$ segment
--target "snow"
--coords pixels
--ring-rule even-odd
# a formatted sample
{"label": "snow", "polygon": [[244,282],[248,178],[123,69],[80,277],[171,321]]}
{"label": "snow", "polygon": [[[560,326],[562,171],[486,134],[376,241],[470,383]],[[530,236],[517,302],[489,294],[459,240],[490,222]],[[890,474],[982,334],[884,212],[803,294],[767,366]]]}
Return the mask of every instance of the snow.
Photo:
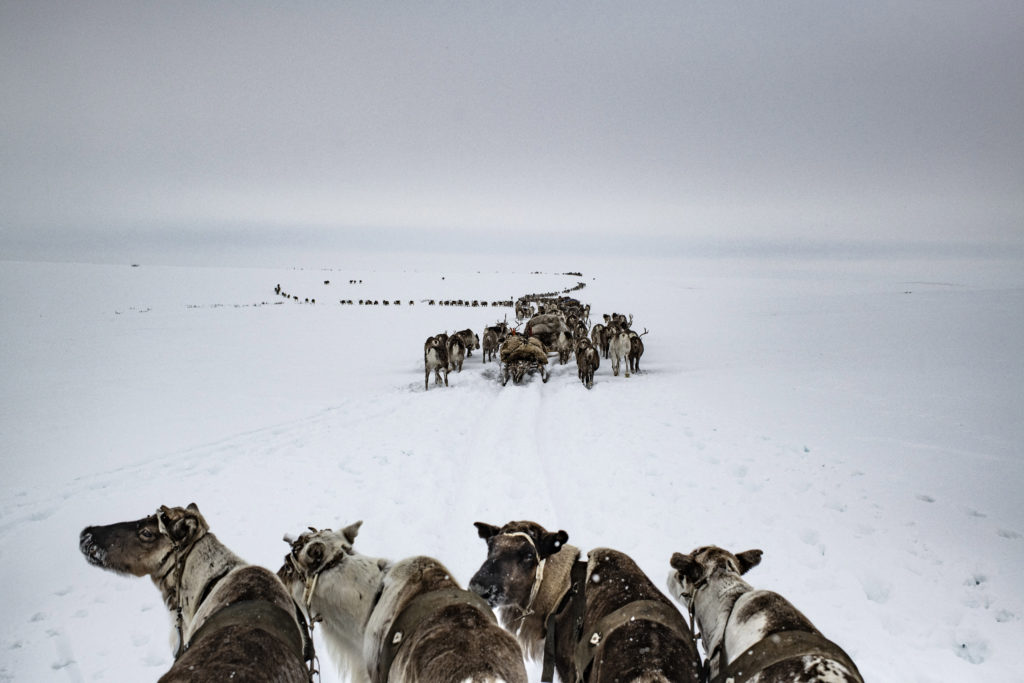
{"label": "snow", "polygon": [[[170,622],[152,583],[90,568],[76,547],[81,527],[143,517],[162,505],[197,503],[221,541],[250,561],[277,569],[287,548],[281,537],[310,525],[335,528],[365,519],[356,548],[373,556],[434,555],[465,585],[485,555],[472,523],[528,519],[565,531],[578,548],[613,547],[631,554],[662,588],[672,552],[712,543],[737,551],[761,547],[765,559],[746,579],[784,594],[851,655],[869,681],[1022,681],[1024,514],[1018,490],[1024,481],[1024,266],[1013,258],[852,260],[592,259],[555,262],[453,256],[419,259],[363,255],[321,267],[265,268],[0,262],[4,388],[0,398],[3,480],[0,490],[0,552],[5,617],[0,635],[0,680],[153,681],[170,665]],[[573,294],[600,313],[633,312],[636,328],[649,330],[640,374],[614,378],[605,359],[589,392],[578,382],[574,365],[551,364],[552,379],[500,387],[497,364],[483,365],[477,351],[445,387],[423,390],[422,341],[432,333],[489,325],[512,310],[427,306],[424,298],[505,299],[571,287],[581,280],[588,286]],[[402,299],[402,306],[341,306],[341,299]],[[277,284],[317,304],[286,302],[272,291]],[[324,656],[323,681],[343,680]]]}

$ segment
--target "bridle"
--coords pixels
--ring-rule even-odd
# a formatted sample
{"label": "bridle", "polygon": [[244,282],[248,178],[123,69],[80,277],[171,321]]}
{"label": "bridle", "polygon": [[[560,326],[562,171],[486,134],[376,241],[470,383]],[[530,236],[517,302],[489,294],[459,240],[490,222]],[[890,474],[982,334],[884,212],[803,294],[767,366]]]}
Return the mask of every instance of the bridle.
{"label": "bridle", "polygon": [[285,541],[290,543],[289,563],[293,571],[300,575],[303,581],[303,592],[301,609],[305,612],[306,618],[300,619],[309,649],[308,657],[309,665],[308,670],[309,682],[320,678],[319,661],[315,652],[313,635],[316,623],[323,621],[321,614],[313,614],[312,607],[313,597],[320,574],[327,569],[337,565],[340,561],[340,556],[346,554],[344,550],[329,561],[322,563],[314,572],[306,572],[303,565],[298,556],[299,551],[305,544],[298,541],[291,542],[286,535]]}
{"label": "bridle", "polygon": [[[315,676],[319,679],[319,662],[313,646],[313,635],[316,623],[324,621],[322,615],[313,613],[312,604],[319,577],[322,573],[335,567],[343,561],[345,557],[354,554],[350,547],[343,545],[341,550],[329,560],[321,563],[314,571],[306,571],[304,563],[299,559],[299,552],[305,544],[302,540],[290,541],[286,535],[285,541],[290,543],[291,549],[289,555],[291,568],[299,575],[303,582],[302,608],[308,617],[302,620],[305,629],[310,650],[309,661],[309,677],[311,682]],[[383,588],[383,584],[374,599],[374,605],[379,601]],[[318,531],[310,527],[313,532]]]}
{"label": "bridle", "polygon": [[697,593],[708,585],[710,581],[710,576],[703,576],[700,580],[693,584],[692,588],[688,593],[683,593],[682,597],[686,598],[690,624],[690,629],[696,643],[698,636],[695,627],[695,602]]}
{"label": "bridle", "polygon": [[181,596],[184,567],[189,555],[199,540],[208,532],[204,529],[186,544],[180,544],[171,533],[165,520],[165,514],[162,508],[155,512],[159,531],[171,541],[174,560],[174,579],[172,584],[174,593],[174,604],[176,613],[175,620],[175,626],[178,638],[178,645],[174,654],[176,660],[187,650],[183,634],[183,613]]}
{"label": "bridle", "polygon": [[[703,632],[698,634],[695,627],[695,605],[697,594],[709,584],[713,570],[694,583],[689,593],[683,593],[682,597],[686,598],[690,624],[690,629],[695,646],[703,640]],[[710,662],[716,657],[724,658],[724,632],[721,641],[708,652],[705,663],[705,680],[710,679]],[[725,625],[730,620],[736,604],[735,601],[725,618]],[[728,662],[719,662],[719,670],[723,671]]]}
{"label": "bridle", "polygon": [[535,576],[527,604],[519,618],[520,622],[520,629],[525,618],[533,614],[533,606],[539,592],[543,579],[546,558],[542,558],[533,537],[528,533],[519,531],[500,534],[504,536],[514,537],[518,536],[527,539],[537,558],[538,563]]}

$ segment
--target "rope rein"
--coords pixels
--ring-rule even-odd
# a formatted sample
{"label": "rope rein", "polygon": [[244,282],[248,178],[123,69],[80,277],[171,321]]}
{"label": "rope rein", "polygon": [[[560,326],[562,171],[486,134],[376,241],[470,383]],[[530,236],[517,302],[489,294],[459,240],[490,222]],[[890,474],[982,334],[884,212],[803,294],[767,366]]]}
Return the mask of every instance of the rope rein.
{"label": "rope rein", "polygon": [[159,531],[170,540],[174,557],[174,579],[173,584],[175,615],[175,628],[178,638],[178,645],[174,654],[175,661],[188,649],[187,645],[184,640],[184,621],[182,603],[182,586],[184,571],[184,567],[188,557],[198,541],[206,535],[205,529],[185,545],[180,544],[170,532],[166,523],[163,509],[159,509],[156,514]]}
{"label": "rope rein", "polygon": [[309,620],[304,624],[310,650],[308,675],[310,683],[315,680],[320,681],[319,660],[314,645],[314,632],[316,623],[323,621],[322,615],[313,613],[312,603],[320,573],[326,566],[326,562],[319,570],[305,575],[303,595],[303,606]]}
{"label": "rope rein", "polygon": [[517,632],[522,628],[526,618],[534,614],[533,606],[541,587],[543,580],[546,558],[541,558],[535,542],[532,536],[525,532],[510,532],[502,535],[509,536],[520,536],[527,539],[533,549],[538,561],[538,564],[534,581],[532,585],[528,602],[522,613],[518,619],[519,625]]}

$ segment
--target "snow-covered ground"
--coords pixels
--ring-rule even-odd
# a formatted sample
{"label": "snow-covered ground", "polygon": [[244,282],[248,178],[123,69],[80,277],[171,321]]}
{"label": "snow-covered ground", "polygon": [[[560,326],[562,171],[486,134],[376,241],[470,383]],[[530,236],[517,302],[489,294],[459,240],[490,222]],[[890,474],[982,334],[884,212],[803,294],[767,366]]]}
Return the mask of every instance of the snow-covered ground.
{"label": "snow-covered ground", "polygon": [[[365,257],[307,269],[212,268],[0,262],[3,391],[0,395],[0,558],[4,613],[0,635],[0,681],[153,681],[170,665],[169,620],[153,585],[88,567],[76,547],[81,527],[143,517],[162,505],[197,503],[219,538],[246,559],[277,569],[286,550],[283,533],[365,520],[356,548],[377,556],[434,555],[465,585],[485,555],[472,523],[531,519],[566,531],[577,547],[611,546],[632,554],[661,587],[671,554],[711,542],[735,550],[763,548],[765,558],[747,579],[785,594],[853,657],[868,681],[1022,681],[1024,550],[1024,268],[1018,260],[859,261],[572,260],[556,263],[435,258],[417,262]],[[423,388],[422,342],[430,333],[492,324],[510,309],[427,307],[424,298],[501,299],[571,287],[581,280],[588,286],[574,294],[599,313],[628,312],[649,332],[640,375],[614,378],[605,360],[590,392],[576,378],[575,365],[554,366],[551,381],[500,387],[496,366],[474,355],[447,388]],[[402,306],[342,306],[339,299],[402,299]],[[277,285],[317,304],[284,303],[272,290]],[[342,680],[325,659],[323,681]]]}

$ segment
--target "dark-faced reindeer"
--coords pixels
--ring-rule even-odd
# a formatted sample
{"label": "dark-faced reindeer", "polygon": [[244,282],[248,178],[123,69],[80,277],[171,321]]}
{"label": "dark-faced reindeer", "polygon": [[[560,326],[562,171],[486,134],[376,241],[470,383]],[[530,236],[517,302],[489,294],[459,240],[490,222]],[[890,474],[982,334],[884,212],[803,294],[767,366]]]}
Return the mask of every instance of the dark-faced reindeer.
{"label": "dark-faced reindeer", "polygon": [[324,637],[340,668],[355,683],[526,683],[527,678],[521,650],[514,638],[499,626],[489,606],[478,596],[460,588],[440,561],[421,555],[394,562],[364,555],[352,549],[361,521],[339,531],[312,529],[293,540],[286,538],[291,547],[279,574],[296,601],[304,607],[311,622],[323,623]]}
{"label": "dark-faced reindeer", "polygon": [[310,675],[303,660],[312,658],[304,627],[300,626],[296,605],[278,577],[265,568],[247,564],[210,533],[208,525],[194,503],[186,508],[161,506],[155,514],[134,521],[85,528],[80,534],[80,549],[90,564],[122,574],[150,577],[160,591],[174,626],[175,661],[170,670],[159,679],[161,683],[219,683],[225,681],[277,681],[283,683],[308,683]]}
{"label": "dark-faced reindeer", "polygon": [[581,322],[578,322],[573,329],[573,336],[574,340],[589,339],[590,337],[588,330],[585,324]]}
{"label": "dark-faced reindeer", "polygon": [[649,333],[645,327],[643,332],[639,334],[632,330],[629,330],[630,340],[630,348],[628,356],[628,368],[635,373],[640,371],[639,362],[644,352],[644,344],[641,337]]}
{"label": "dark-faced reindeer", "polygon": [[668,585],[670,593],[686,606],[700,628],[704,650],[708,653],[711,683],[738,680],[754,683],[864,683],[857,667],[839,646],[823,637],[808,619],[787,600],[777,593],[755,589],[740,577],[761,561],[762,550],[752,550],[734,554],[716,546],[704,546],[686,555],[676,552],[672,557]]}
{"label": "dark-faced reindeer", "polygon": [[600,355],[594,345],[588,339],[584,338],[577,341],[575,352],[575,357],[578,370],[578,377],[587,389],[593,388],[594,375],[600,364]]}
{"label": "dark-faced reindeer", "polygon": [[555,670],[562,682],[611,683],[699,683],[701,667],[693,636],[679,612],[627,555],[608,548],[594,548],[584,560],[579,549],[567,544],[566,531],[550,532],[534,522],[518,521],[499,527],[479,522],[475,523],[480,537],[487,541],[487,558],[468,585],[498,610],[502,624],[514,634],[529,657],[544,660],[541,681],[550,681]]}
{"label": "dark-faced reindeer", "polygon": [[429,382],[431,371],[435,376],[435,385],[441,384],[443,372],[443,384],[448,387],[448,372],[449,362],[446,344],[447,335],[443,334],[428,337],[424,345],[425,381],[425,390],[429,390]]}

